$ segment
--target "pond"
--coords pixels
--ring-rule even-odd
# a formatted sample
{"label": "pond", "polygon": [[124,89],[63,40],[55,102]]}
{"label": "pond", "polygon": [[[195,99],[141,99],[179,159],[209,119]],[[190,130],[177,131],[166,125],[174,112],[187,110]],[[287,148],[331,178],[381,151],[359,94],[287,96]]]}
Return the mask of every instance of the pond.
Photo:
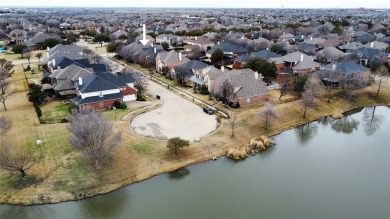
{"label": "pond", "polygon": [[143,182],[132,185],[108,194],[81,201],[31,207],[0,205],[0,218],[147,218],[388,218],[390,214],[390,176],[389,172],[390,162],[390,107],[371,107],[355,110],[341,120],[334,120],[328,117],[285,132],[275,137],[277,145],[258,155],[239,162],[235,162],[226,158],[207,162],[183,169],[175,173],[164,174]]}

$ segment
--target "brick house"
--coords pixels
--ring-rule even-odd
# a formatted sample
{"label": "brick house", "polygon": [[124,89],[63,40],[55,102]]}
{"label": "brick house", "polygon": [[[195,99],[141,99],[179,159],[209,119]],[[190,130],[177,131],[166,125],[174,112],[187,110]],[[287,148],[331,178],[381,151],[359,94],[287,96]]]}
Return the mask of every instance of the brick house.
{"label": "brick house", "polygon": [[188,58],[183,56],[182,53],[177,53],[176,51],[172,50],[168,52],[161,52],[157,54],[156,59],[156,70],[160,73],[163,67],[168,67],[171,69],[177,66],[184,64],[189,61],[190,61]]}
{"label": "brick house", "polygon": [[229,71],[225,70],[225,73],[221,75],[221,76],[214,80],[213,96],[217,98],[221,98],[226,100],[230,105],[241,106],[241,107],[266,101],[268,91],[262,79],[262,76],[250,69],[244,69],[240,70],[235,70]]}
{"label": "brick house", "polygon": [[97,110],[101,110],[113,105],[115,101],[124,102],[136,100],[137,91],[134,87],[134,80],[130,75],[126,75],[116,76],[110,73],[104,72],[99,73],[95,73],[83,78],[79,78],[76,90],[77,97],[71,100],[77,107],[82,108],[88,106],[92,107]]}

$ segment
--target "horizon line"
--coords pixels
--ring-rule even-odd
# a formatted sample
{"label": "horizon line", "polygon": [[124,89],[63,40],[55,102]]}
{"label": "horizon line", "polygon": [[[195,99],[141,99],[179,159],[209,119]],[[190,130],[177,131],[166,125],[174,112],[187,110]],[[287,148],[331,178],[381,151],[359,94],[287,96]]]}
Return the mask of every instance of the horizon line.
{"label": "horizon line", "polygon": [[178,9],[176,8],[185,9],[373,9],[390,10],[390,7],[379,8],[373,7],[339,7],[306,7],[296,7],[298,8],[290,7],[266,7],[262,8],[254,7],[241,7],[243,8],[235,7],[183,7],[179,6],[175,7],[164,7],[142,6],[114,6],[116,7],[108,6],[0,6],[0,8],[93,8],[100,9],[98,8],[111,9],[131,8],[152,9]]}

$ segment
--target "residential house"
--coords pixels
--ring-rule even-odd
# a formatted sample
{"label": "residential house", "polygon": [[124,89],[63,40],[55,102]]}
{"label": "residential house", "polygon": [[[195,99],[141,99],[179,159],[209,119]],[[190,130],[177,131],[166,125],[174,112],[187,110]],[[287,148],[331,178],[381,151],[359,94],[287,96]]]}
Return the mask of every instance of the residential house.
{"label": "residential house", "polygon": [[169,44],[169,46],[178,46],[182,45],[183,41],[181,38],[175,35],[171,34],[163,34],[156,37],[156,43],[162,44],[160,43],[165,42]]}
{"label": "residential house", "polygon": [[287,54],[286,56],[272,58],[269,60],[275,62],[277,70],[277,73],[293,73],[294,71],[293,67],[300,63],[304,63],[304,65],[301,64],[298,68],[295,68],[295,71],[302,71],[302,70],[310,72],[313,70],[312,68],[308,69],[303,69],[301,68],[309,67],[313,67],[313,65],[316,69],[317,64],[313,63],[314,58],[298,51],[296,52]]}
{"label": "residential house", "polygon": [[74,60],[64,56],[63,56],[56,59],[54,59],[51,61],[53,62],[48,65],[49,71],[49,72],[53,73],[57,70],[65,68],[73,64],[85,68],[91,68],[95,71],[93,72],[103,72],[107,71],[107,70],[104,64],[91,64],[88,59],[84,58],[85,59],[76,59]]}
{"label": "residential house", "polygon": [[[197,60],[191,60],[183,64],[172,68],[170,72],[171,79],[172,78],[176,80],[180,83],[186,83],[190,81],[194,82],[194,80],[193,75],[196,79],[196,74],[195,76],[194,71],[199,71],[209,66],[205,63]],[[194,86],[197,86],[196,80]]]}
{"label": "residential house", "polygon": [[71,59],[80,59],[84,58],[83,54],[83,50],[81,47],[74,45],[66,45],[58,44],[52,48],[48,48],[47,51],[47,55],[46,60],[47,60],[49,64],[54,60],[59,58],[63,56],[68,58]]}
{"label": "residential house", "polygon": [[8,35],[11,39],[11,42],[15,44],[23,43],[23,42],[27,40],[28,36],[28,35],[27,31],[18,29],[15,29],[11,31]]}
{"label": "residential house", "polygon": [[189,45],[199,46],[200,50],[201,51],[203,52],[208,50],[215,45],[213,41],[212,41],[206,37],[196,37],[196,39],[194,40],[190,40],[186,43]]}
{"label": "residential house", "polygon": [[60,42],[62,41],[61,37],[56,34],[39,33],[32,38],[25,42],[25,44],[31,49],[29,50],[34,50],[45,49],[44,46],[44,42],[49,39],[54,39]]}
{"label": "residential house", "polygon": [[210,93],[213,93],[213,86],[215,79],[224,74],[225,69],[222,65],[221,69],[218,69],[213,66],[207,66],[206,68],[196,69],[194,69],[192,70],[194,75],[188,79],[194,83],[194,86],[199,86],[206,85]]}
{"label": "residential house", "polygon": [[334,62],[327,65],[323,66],[321,70],[317,72],[312,73],[317,75],[327,84],[331,83],[336,85],[343,86],[346,80],[355,78],[360,77],[364,78],[366,82],[368,82],[370,78],[371,73],[369,69],[361,65],[357,64],[352,61],[349,61],[345,62]]}
{"label": "residential house", "polygon": [[[48,76],[50,80],[51,84],[50,84],[52,89],[59,95],[62,96],[75,95],[76,93],[75,89],[78,82],[79,78],[83,78],[93,73],[93,69],[91,68],[85,68],[75,64],[73,64],[61,69],[60,69],[56,71]],[[46,86],[47,88],[51,88],[47,85]]]}
{"label": "residential house", "polygon": [[363,47],[354,51],[350,54],[349,55],[350,58],[355,59],[356,59],[358,63],[362,65],[374,67],[378,65],[379,65],[380,61],[382,58],[383,57],[389,57],[390,55],[390,54],[387,53],[381,50],[369,47]]}
{"label": "residential house", "polygon": [[172,50],[168,52],[161,52],[157,54],[156,59],[156,70],[160,73],[163,67],[167,67],[171,69],[175,67],[183,64],[189,61],[190,61],[187,57],[183,56],[181,52],[179,53],[178,53],[174,50]]}
{"label": "residential house", "polygon": [[342,50],[342,51],[346,53],[350,53],[364,46],[361,43],[357,42],[351,42],[351,44],[348,40],[347,44],[345,44],[338,47]]}
{"label": "residential house", "polygon": [[213,95],[218,99],[225,99],[230,105],[235,106],[245,106],[253,104],[260,103],[266,101],[268,91],[265,84],[262,79],[261,75],[249,69],[244,69],[240,70],[236,70],[228,71],[216,78],[213,85],[214,87]]}
{"label": "residential house", "polygon": [[268,61],[269,60],[272,58],[281,57],[281,55],[279,54],[277,54],[269,50],[263,50],[250,54],[246,54],[239,57],[238,57],[234,60],[233,69],[242,69],[243,67],[250,58],[255,57],[261,58]]}
{"label": "residential house", "polygon": [[129,75],[124,75],[116,76],[110,73],[106,72],[99,73],[95,73],[87,76],[83,78],[79,77],[76,91],[77,97],[71,100],[78,108],[91,107],[97,110],[101,110],[113,105],[115,101],[124,102],[136,100],[136,95],[137,91],[134,87],[134,82],[133,78]]}
{"label": "residential house", "polygon": [[382,42],[377,41],[373,41],[373,42],[368,43],[362,46],[369,48],[376,49],[384,51],[385,50],[389,47],[389,44]]}
{"label": "residential house", "polygon": [[332,46],[331,46],[323,49],[316,53],[316,59],[324,63],[328,63],[336,61],[340,59],[341,58],[346,56],[346,54],[338,49]]}
{"label": "residential house", "polygon": [[247,48],[234,44],[226,42],[222,42],[218,44],[217,44],[211,48],[211,49],[206,52],[206,56],[209,58],[211,58],[212,53],[218,49],[221,49],[224,53],[225,55],[229,55],[234,58],[248,53],[249,51]]}

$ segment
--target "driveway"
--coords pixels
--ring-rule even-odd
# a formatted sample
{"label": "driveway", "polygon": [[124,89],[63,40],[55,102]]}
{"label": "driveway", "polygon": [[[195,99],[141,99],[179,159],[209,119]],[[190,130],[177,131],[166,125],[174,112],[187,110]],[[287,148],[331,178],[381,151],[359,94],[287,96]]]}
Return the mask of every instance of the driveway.
{"label": "driveway", "polygon": [[148,92],[153,95],[160,95],[163,106],[159,108],[140,115],[134,118],[130,123],[130,127],[137,133],[149,137],[160,139],[168,139],[174,137],[180,137],[180,138],[192,141],[197,140],[215,130],[218,124],[215,115],[207,115],[200,107],[160,86],[154,82],[149,81]]}

